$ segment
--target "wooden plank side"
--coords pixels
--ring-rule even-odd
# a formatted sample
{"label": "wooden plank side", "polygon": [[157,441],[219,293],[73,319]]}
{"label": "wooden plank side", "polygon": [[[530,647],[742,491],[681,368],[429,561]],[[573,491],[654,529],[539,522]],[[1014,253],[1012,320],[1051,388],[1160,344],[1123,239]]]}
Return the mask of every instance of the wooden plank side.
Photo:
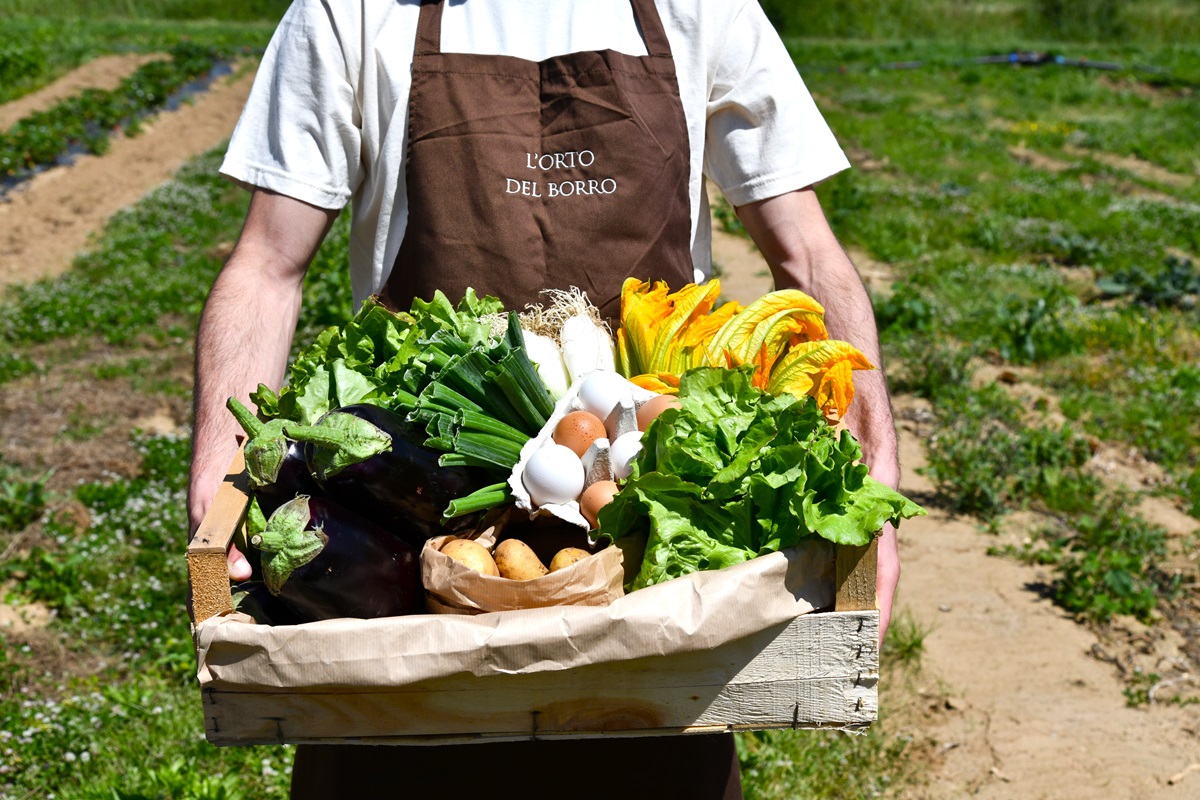
{"label": "wooden plank side", "polygon": [[684,686],[615,693],[601,687],[580,687],[573,692],[547,692],[528,680],[522,689],[481,693],[445,692],[302,695],[270,694],[238,694],[236,710],[223,702],[229,696],[205,692],[204,707],[207,739],[217,745],[359,741],[420,741],[430,739],[531,739],[557,734],[580,739],[629,732],[653,733],[701,728],[716,730],[748,730],[785,727],[866,726],[878,717],[874,682],[845,677],[804,680],[778,680],[765,684],[732,684],[720,687]]}
{"label": "wooden plank side", "polygon": [[852,611],[873,610],[877,609],[876,590],[876,580],[878,536],[865,547],[838,546],[836,554],[836,582],[835,611]]}
{"label": "wooden plank side", "polygon": [[239,449],[227,475],[218,490],[208,511],[188,544],[187,557],[193,621],[197,623],[221,613],[232,610],[226,555],[231,542],[244,521],[250,498],[250,492],[244,466],[243,452]]}
{"label": "wooden plank side", "polygon": [[571,670],[487,677],[458,676],[399,688],[317,687],[301,692],[207,689],[202,693],[208,738],[215,744],[354,741],[467,741],[532,738],[545,735],[604,736],[619,733],[835,726],[864,727],[877,717],[878,613],[862,612],[855,614],[813,614],[800,617],[783,628],[753,636],[711,651],[597,665]]}

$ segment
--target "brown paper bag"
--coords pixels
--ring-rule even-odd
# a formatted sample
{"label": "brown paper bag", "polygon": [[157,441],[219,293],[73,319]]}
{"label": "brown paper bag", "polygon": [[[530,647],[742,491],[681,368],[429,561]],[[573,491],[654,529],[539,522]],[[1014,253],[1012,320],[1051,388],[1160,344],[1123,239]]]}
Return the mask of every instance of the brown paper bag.
{"label": "brown paper bag", "polygon": [[336,619],[291,626],[254,625],[236,617],[215,616],[194,627],[200,687],[234,691],[315,691],[325,687],[400,687],[461,674],[478,676],[544,672],[669,654],[707,651],[818,609],[834,605],[834,549],[824,539],[810,539],[793,548],[718,570],[698,572],[632,592],[606,606],[561,606],[487,614],[449,615],[420,614],[371,620]]}
{"label": "brown paper bag", "polygon": [[484,575],[441,553],[440,548],[455,536],[439,536],[427,541],[421,553],[422,581],[427,593],[427,609],[434,613],[470,614],[571,605],[604,606],[623,596],[624,569],[622,552],[619,548],[610,546],[566,568],[532,580],[520,581]]}

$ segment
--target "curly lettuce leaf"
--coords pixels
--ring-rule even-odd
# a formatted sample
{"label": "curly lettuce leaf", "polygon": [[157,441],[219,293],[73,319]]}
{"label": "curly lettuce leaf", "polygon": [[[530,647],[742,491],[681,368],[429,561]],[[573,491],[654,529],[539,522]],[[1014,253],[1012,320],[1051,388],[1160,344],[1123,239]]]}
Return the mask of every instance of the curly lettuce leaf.
{"label": "curly lettuce leaf", "polygon": [[713,569],[797,545],[805,537],[817,535],[839,544],[864,546],[884,524],[924,513],[918,506],[868,476],[860,447],[849,432],[835,433],[812,398],[770,394],[754,387],[752,366],[733,370],[702,368],[684,373],[679,384],[682,408],[666,410],[644,434],[642,450],[625,485],[599,516],[600,533],[616,538],[640,532],[648,535],[645,561],[631,588],[638,588],[702,569]]}

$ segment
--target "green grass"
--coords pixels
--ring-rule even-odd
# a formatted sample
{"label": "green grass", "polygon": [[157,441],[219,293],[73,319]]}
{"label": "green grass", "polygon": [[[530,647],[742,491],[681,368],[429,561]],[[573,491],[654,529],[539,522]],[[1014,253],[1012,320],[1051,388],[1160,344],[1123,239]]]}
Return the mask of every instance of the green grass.
{"label": "green grass", "polygon": [[56,795],[61,798],[157,797],[217,798],[228,775],[244,797],[284,796],[290,755],[286,747],[216,750],[201,740],[203,729],[186,608],[186,566],[182,557],[188,440],[161,436],[139,440],[144,465],[136,480],[86,484],[74,493],[89,510],[91,525],[79,534],[69,520],[51,515],[44,527],[50,543],[0,566],[0,577],[14,587],[14,600],[41,603],[56,615],[49,630],[75,666],[67,675],[33,672],[29,645],[18,647],[0,638],[8,670],[5,686],[0,686],[0,740],[0,798]]}
{"label": "green grass", "polygon": [[[138,351],[148,343],[159,347],[176,346],[192,338],[207,291],[222,264],[212,251],[215,243],[237,239],[248,203],[248,195],[215,174],[223,152],[220,148],[196,160],[138,204],[113,216],[97,246],[78,257],[72,270],[60,277],[12,288],[0,305],[0,345],[22,364],[31,366],[0,373],[0,382],[39,367],[34,346],[53,341],[84,339],[99,336],[109,345]],[[348,239],[348,215],[343,215],[318,255],[306,281],[306,302],[296,346],[349,310],[349,279],[342,268]]]}
{"label": "green grass", "polygon": [[802,3],[791,0],[761,0],[765,11],[779,29],[792,36],[894,39],[930,39],[963,43],[1007,37],[1010,41],[1021,37],[1065,41],[1195,42],[1200,31],[1200,15],[1194,3],[1181,0],[1018,0],[1006,3],[961,2],[954,0],[818,0]]}
{"label": "green grass", "polygon": [[[888,351],[908,363],[905,379],[927,397],[961,381],[969,357],[1042,367],[1048,385],[1060,395],[1076,429],[1138,448],[1170,470],[1176,493],[1191,501],[1200,429],[1187,368],[1198,355],[1195,254],[1200,253],[1200,185],[1188,143],[1200,135],[1200,101],[1195,91],[1161,85],[1161,75],[1131,69],[1115,73],[1061,67],[1019,68],[961,63],[986,49],[896,42],[871,48],[797,39],[791,48],[801,64],[846,64],[846,72],[807,71],[806,80],[822,101],[830,122],[853,154],[868,154],[883,167],[839,175],[818,189],[832,224],[842,240],[891,265],[899,280],[876,304]],[[1104,45],[1088,49],[1088,57],[1162,67],[1191,82],[1200,74],[1200,47]],[[912,70],[880,70],[877,64],[920,58],[927,66]]]}
{"label": "green grass", "polygon": [[287,9],[290,0],[244,0],[238,3],[231,0],[104,0],[98,3],[91,0],[0,0],[0,15],[23,15],[100,20],[112,19],[158,21],[166,20],[179,21],[211,20],[232,21],[276,21]]}
{"label": "green grass", "polygon": [[165,105],[172,95],[186,84],[207,74],[225,56],[215,49],[182,42],[171,50],[171,60],[153,61],[139,68],[114,90],[86,89],[79,94],[62,100],[50,108],[35,112],[13,125],[7,133],[0,132],[0,172],[13,175],[53,164],[73,146],[92,154],[104,154],[114,132],[123,128],[128,135],[136,135],[143,119]]}
{"label": "green grass", "polygon": [[[265,47],[278,18],[261,17],[234,23],[230,18],[169,20],[149,17],[120,18],[100,12],[112,6],[102,3],[77,3],[75,9],[64,7],[54,14],[41,2],[24,4],[0,3],[0,103],[4,103],[40,88],[98,55],[131,52],[164,52],[184,41],[233,53],[257,51]],[[91,8],[93,19],[89,19],[77,12]]]}
{"label": "green grass", "polygon": [[1159,566],[1168,553],[1168,535],[1163,528],[1146,522],[1127,510],[1131,497],[1117,493],[1086,513],[1059,521],[1041,530],[1020,548],[1008,547],[1003,550],[1027,562],[1055,567],[1055,578],[1049,591],[1054,601],[1070,612],[1096,622],[1106,622],[1118,615],[1132,616],[1148,623],[1152,621],[1160,598],[1174,599],[1180,592],[1181,575],[1168,573]]}
{"label": "green grass", "polygon": [[[886,352],[901,363],[895,386],[932,400],[937,423],[928,447],[928,472],[946,505],[995,526],[1011,511],[1028,507],[1059,519],[1053,552],[1054,600],[1073,613],[1099,622],[1121,613],[1149,621],[1174,588],[1158,571],[1167,554],[1165,538],[1133,514],[1115,510],[1122,500],[1088,471],[1092,440],[1135,448],[1164,467],[1172,479],[1166,490],[1200,511],[1200,390],[1196,254],[1200,252],[1200,185],[1188,142],[1200,132],[1200,108],[1195,91],[1176,88],[1149,71],[1098,72],[1061,67],[1019,68],[964,63],[984,48],[895,43],[868,50],[822,42],[796,41],[792,51],[802,63],[847,65],[845,72],[809,71],[805,77],[824,105],[831,123],[853,154],[868,154],[880,167],[837,176],[818,189],[831,222],[842,240],[889,264],[898,280],[875,301]],[[1024,407],[998,386],[972,387],[972,372],[980,362],[1040,368],[1033,378],[1057,396],[1067,423],[1050,422],[1049,407]],[[1185,81],[1195,81],[1200,47],[1090,46],[1087,55],[1127,64],[1157,64]],[[879,63],[920,58],[920,70],[882,70]]]}
{"label": "green grass", "polygon": [[20,532],[41,517],[46,505],[46,482],[49,475],[28,476],[13,467],[4,464],[0,456],[0,532]]}
{"label": "green grass", "polygon": [[830,731],[764,731],[738,735],[738,749],[743,778],[743,791],[747,800],[791,800],[795,798],[830,799],[878,797],[920,783],[918,766],[908,760],[911,740],[903,736],[890,736],[880,727],[874,727],[867,734],[859,735]]}

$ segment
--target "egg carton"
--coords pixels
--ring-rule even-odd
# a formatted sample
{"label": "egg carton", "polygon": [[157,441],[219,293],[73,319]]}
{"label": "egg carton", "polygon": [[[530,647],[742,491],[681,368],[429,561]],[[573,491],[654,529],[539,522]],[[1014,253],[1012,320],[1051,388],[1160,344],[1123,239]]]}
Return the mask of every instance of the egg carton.
{"label": "egg carton", "polygon": [[[509,477],[508,483],[517,508],[529,513],[530,520],[546,513],[587,530],[591,527],[581,512],[578,500],[562,503],[553,503],[537,506],[533,502],[523,480],[525,467],[534,453],[550,444],[554,444],[553,433],[558,423],[565,415],[574,411],[587,410],[579,395],[587,375],[576,380],[556,405],[553,413],[539,433],[522,447],[519,460]],[[638,430],[637,412],[643,404],[658,395],[622,378],[627,390],[604,421],[607,436],[597,439],[581,457],[585,472],[584,489],[599,481],[616,479],[610,456],[611,441],[626,433]]]}

